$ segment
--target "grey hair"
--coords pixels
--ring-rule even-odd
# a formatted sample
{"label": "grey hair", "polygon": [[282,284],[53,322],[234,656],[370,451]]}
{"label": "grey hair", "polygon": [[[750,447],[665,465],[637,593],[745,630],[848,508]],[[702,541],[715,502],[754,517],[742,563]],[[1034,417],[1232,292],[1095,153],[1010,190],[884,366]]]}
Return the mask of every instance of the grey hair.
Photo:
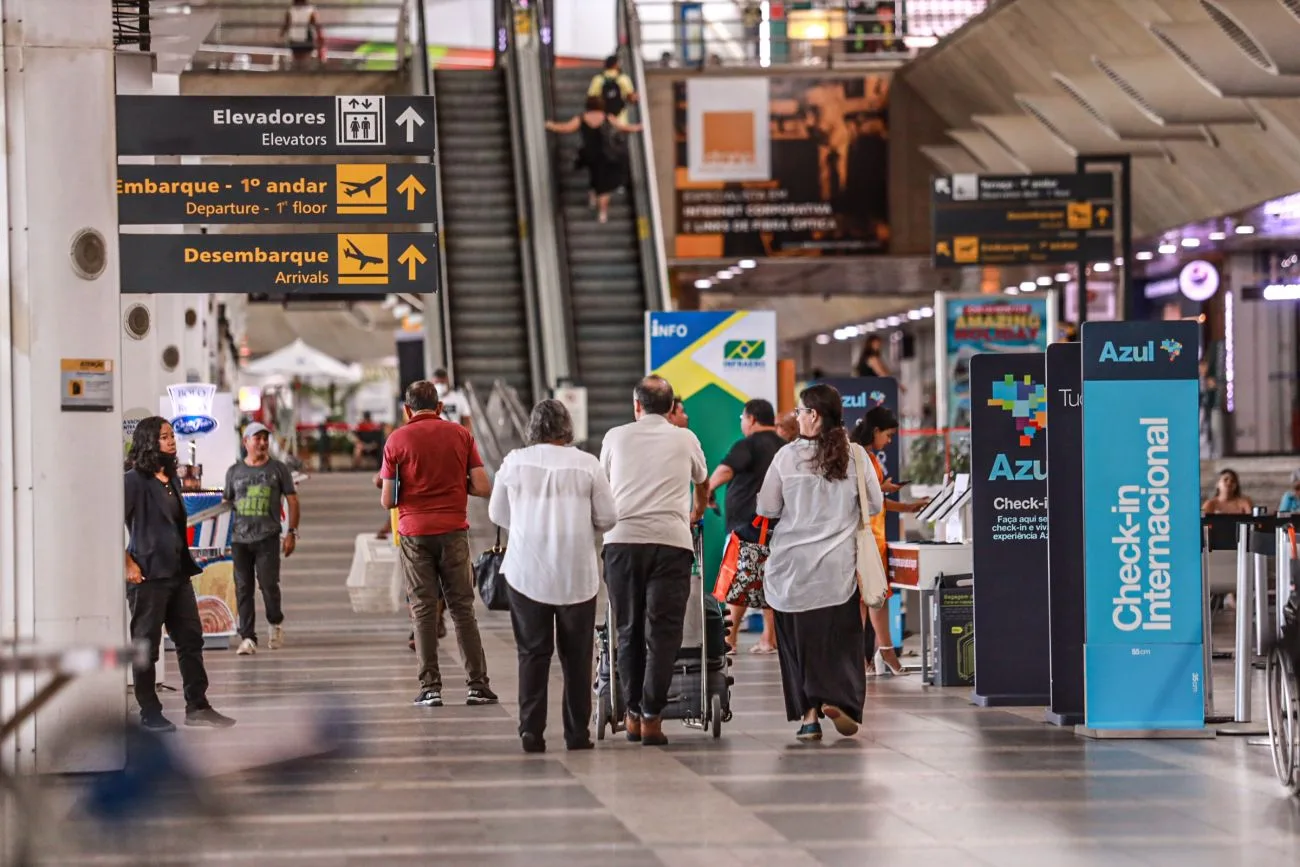
{"label": "grey hair", "polygon": [[531,412],[526,431],[526,444],[530,446],[545,443],[555,443],[572,444],[574,437],[573,423],[569,412],[562,402],[552,399],[546,399],[537,403]]}

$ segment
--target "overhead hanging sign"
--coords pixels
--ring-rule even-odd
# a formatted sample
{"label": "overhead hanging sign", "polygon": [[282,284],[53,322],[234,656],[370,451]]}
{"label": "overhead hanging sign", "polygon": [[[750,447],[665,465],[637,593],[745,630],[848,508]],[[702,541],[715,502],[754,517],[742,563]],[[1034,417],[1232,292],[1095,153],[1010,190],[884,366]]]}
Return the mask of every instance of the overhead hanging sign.
{"label": "overhead hanging sign", "polygon": [[438,239],[434,233],[352,233],[306,234],[120,234],[121,286],[122,293],[218,293],[236,291],[270,295],[343,293],[435,293],[438,288]]}
{"label": "overhead hanging sign", "polygon": [[346,96],[117,96],[117,154],[124,156],[173,155],[350,155],[359,154],[432,156],[435,150],[433,97],[427,96],[350,95]]}
{"label": "overhead hanging sign", "polygon": [[975,355],[970,361],[972,525],[974,587],[975,673],[974,703],[984,706],[1046,705],[1050,690],[1047,569],[1047,460],[1048,418],[1044,352]]}
{"label": "overhead hanging sign", "polygon": [[1204,728],[1203,613],[1200,511],[1198,324],[1184,321],[1135,322],[1088,322],[1082,328],[1084,457],[1086,642],[1085,650],[1086,728],[1140,732]]}
{"label": "overhead hanging sign", "polygon": [[994,175],[960,174],[932,179],[933,262],[936,267],[1065,263],[1085,259],[1107,261],[1114,256],[1115,203],[1113,175],[1107,172],[1067,175]]}
{"label": "overhead hanging sign", "polygon": [[435,189],[436,167],[431,164],[344,163],[333,165],[119,165],[117,186],[119,222],[124,225],[160,224],[433,223],[438,219]]}

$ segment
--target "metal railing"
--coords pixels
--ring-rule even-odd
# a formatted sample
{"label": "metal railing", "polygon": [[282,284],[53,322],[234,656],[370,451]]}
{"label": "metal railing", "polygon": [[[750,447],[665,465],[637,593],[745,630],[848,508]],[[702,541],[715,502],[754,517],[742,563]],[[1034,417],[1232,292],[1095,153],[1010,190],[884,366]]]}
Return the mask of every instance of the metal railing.
{"label": "metal railing", "polygon": [[988,6],[987,0],[809,0],[781,3],[752,0],[714,0],[688,3],[675,0],[634,0],[640,20],[641,56],[649,63],[662,67],[764,67],[788,65],[853,67],[881,62],[897,63],[915,56],[957,29]]}
{"label": "metal railing", "polygon": [[112,0],[112,19],[114,35],[114,48],[133,46],[146,53],[151,50],[150,13],[150,0]]}
{"label": "metal railing", "polygon": [[508,453],[525,445],[528,414],[519,398],[516,390],[501,380],[495,380],[484,401],[471,383],[465,383],[464,387],[474,428],[473,432],[481,457],[490,470],[496,473]]}

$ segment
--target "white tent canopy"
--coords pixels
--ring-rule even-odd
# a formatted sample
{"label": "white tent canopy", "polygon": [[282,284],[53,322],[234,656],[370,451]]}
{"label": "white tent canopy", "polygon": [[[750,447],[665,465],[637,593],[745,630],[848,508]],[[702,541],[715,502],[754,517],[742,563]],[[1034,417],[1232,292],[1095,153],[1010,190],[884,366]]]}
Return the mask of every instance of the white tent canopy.
{"label": "white tent canopy", "polygon": [[246,374],[266,380],[273,378],[291,381],[296,378],[314,385],[327,384],[332,382],[349,384],[361,382],[363,375],[361,367],[356,364],[348,365],[310,346],[298,338],[289,345],[245,365],[243,370]]}

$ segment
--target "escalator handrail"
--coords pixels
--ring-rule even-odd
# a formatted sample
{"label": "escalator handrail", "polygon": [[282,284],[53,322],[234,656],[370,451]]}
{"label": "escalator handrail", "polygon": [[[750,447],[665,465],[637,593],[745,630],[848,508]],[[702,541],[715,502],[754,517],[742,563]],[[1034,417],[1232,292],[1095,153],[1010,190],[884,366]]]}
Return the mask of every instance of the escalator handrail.
{"label": "escalator handrail", "polygon": [[640,25],[635,0],[617,0],[617,21],[621,64],[632,79],[640,100],[637,107],[642,128],[629,147],[632,194],[637,215],[641,265],[647,310],[665,310],[671,308],[671,293],[668,275],[666,247],[662,229],[662,206],[659,194],[651,120],[647,107],[648,101],[647,80],[640,42]]}
{"label": "escalator handrail", "polygon": [[512,0],[497,0],[497,14],[505,16],[499,31],[507,41],[504,51],[498,52],[498,62],[503,68],[511,143],[511,158],[516,201],[519,252],[524,295],[531,391],[539,396],[545,392],[547,377],[540,344],[541,336],[540,289],[532,241],[531,215],[532,211],[527,162],[524,151],[527,146],[527,137],[522,122],[519,70],[520,57],[517,51],[518,40],[514,28],[515,20]]}
{"label": "escalator handrail", "polygon": [[[563,310],[572,311],[572,278],[568,248],[568,229],[560,180],[563,172],[572,169],[563,165],[558,137],[547,132],[548,163],[552,168],[552,218],[556,226],[556,249],[560,280],[559,287]],[[561,122],[568,119],[556,116],[556,105],[554,65],[554,41],[543,45],[539,53],[544,111],[547,119]],[[574,318],[571,314],[564,317],[568,351],[568,369],[575,379],[578,375],[576,340]],[[554,0],[542,0],[535,6],[539,25],[545,25],[554,33],[553,22]]]}

